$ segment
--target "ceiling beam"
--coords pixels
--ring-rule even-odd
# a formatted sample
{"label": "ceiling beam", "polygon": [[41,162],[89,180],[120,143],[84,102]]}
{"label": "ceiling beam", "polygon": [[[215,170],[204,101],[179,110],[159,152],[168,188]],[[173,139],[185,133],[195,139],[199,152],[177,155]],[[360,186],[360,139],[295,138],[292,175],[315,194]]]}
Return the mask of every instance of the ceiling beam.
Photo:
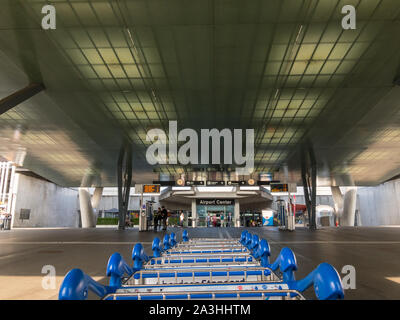
{"label": "ceiling beam", "polygon": [[6,112],[14,107],[19,104],[23,102],[40,92],[45,89],[44,85],[40,83],[32,83],[26,87],[0,100],[0,115]]}

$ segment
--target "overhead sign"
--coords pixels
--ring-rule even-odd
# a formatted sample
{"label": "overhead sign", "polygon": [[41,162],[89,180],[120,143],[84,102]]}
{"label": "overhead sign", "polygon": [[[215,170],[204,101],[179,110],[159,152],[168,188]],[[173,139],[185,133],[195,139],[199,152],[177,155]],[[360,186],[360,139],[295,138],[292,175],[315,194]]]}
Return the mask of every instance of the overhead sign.
{"label": "overhead sign", "polygon": [[229,180],[228,182],[227,180],[227,185],[229,186],[233,186],[237,185],[239,186],[243,186],[247,184],[247,181],[233,181]]}
{"label": "overhead sign", "polygon": [[196,199],[196,204],[199,205],[234,205],[235,201],[234,199],[217,199],[214,198],[210,199]]}
{"label": "overhead sign", "polygon": [[271,192],[288,192],[289,190],[288,184],[278,183],[272,183],[270,184],[271,190]]}
{"label": "overhead sign", "polygon": [[257,185],[269,185],[275,183],[280,183],[280,181],[279,180],[267,181],[262,180],[258,180],[257,183]]}
{"label": "overhead sign", "polygon": [[271,188],[271,192],[285,192],[296,193],[297,191],[297,187],[296,183],[288,183],[290,184],[284,183],[272,183],[270,184]]}
{"label": "overhead sign", "polygon": [[150,185],[147,184],[143,185],[143,193],[160,193],[160,185],[158,184],[152,184]]}
{"label": "overhead sign", "polygon": [[185,181],[185,185],[188,186],[204,186],[204,181]]}
{"label": "overhead sign", "polygon": [[174,181],[153,181],[153,184],[159,184],[161,186],[173,186],[177,183]]}
{"label": "overhead sign", "polygon": [[225,186],[225,181],[215,181],[207,180],[206,183],[207,186]]}

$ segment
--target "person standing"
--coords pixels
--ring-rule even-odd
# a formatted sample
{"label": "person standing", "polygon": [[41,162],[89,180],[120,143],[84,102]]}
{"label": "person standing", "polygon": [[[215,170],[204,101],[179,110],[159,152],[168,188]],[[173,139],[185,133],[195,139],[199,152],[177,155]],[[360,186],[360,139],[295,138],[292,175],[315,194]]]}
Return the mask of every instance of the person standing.
{"label": "person standing", "polygon": [[154,231],[157,231],[158,227],[158,224],[160,220],[161,216],[161,209],[160,206],[156,212],[155,211],[154,218]]}
{"label": "person standing", "polygon": [[210,219],[210,214],[207,214],[206,218],[207,226],[208,227],[210,227],[210,223],[211,217]]}
{"label": "person standing", "polygon": [[232,227],[232,213],[230,212],[228,212],[228,226],[231,227]]}
{"label": "person standing", "polygon": [[221,221],[221,227],[225,227],[225,222],[224,220],[225,216],[224,218],[224,213],[221,213],[220,217]]}
{"label": "person standing", "polygon": [[217,220],[216,215],[213,215],[212,220],[213,227],[216,227],[217,225]]}
{"label": "person standing", "polygon": [[164,206],[162,206],[161,214],[163,223],[163,230],[165,231],[167,230],[167,226],[168,212]]}
{"label": "person standing", "polygon": [[183,211],[181,211],[180,218],[180,226],[183,227],[185,217]]}

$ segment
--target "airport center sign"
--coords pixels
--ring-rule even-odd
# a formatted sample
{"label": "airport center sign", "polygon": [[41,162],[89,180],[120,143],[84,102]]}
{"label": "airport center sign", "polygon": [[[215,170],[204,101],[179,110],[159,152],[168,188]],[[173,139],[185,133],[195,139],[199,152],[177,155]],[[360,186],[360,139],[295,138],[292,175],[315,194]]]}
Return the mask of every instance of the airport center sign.
{"label": "airport center sign", "polygon": [[221,199],[214,198],[210,199],[196,199],[196,204],[199,205],[210,205],[208,206],[217,205],[233,205],[235,204],[235,200],[233,199]]}

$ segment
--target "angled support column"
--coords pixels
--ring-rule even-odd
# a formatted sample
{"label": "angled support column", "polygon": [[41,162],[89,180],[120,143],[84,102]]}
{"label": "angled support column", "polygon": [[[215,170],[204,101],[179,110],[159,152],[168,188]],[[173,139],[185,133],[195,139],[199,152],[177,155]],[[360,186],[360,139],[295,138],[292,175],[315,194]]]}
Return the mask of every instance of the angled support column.
{"label": "angled support column", "polygon": [[130,193],[131,184],[132,180],[132,149],[130,143],[127,143],[121,147],[121,148],[118,160],[117,170],[118,186],[118,192],[119,214],[119,219],[118,230],[125,230],[125,222],[128,209]]}
{"label": "angled support column", "polygon": [[357,190],[355,186],[349,189],[342,195],[340,188],[337,186],[332,186],[331,188],[333,200],[334,200],[336,217],[338,221],[341,226],[354,226],[355,224],[356,205],[357,195]]}
{"label": "angled support column", "polygon": [[351,188],[345,192],[343,199],[343,214],[341,218],[340,219],[340,224],[343,226],[354,226],[355,222],[356,201],[357,197],[357,189],[355,188]]}
{"label": "angled support column", "polygon": [[90,195],[88,188],[80,187],[79,190],[79,196],[80,208],[81,214],[82,228],[92,228],[96,227],[97,219],[97,210],[102,196],[103,188],[99,187],[95,188],[93,196]]}
{"label": "angled support column", "polygon": [[4,113],[21,103],[35,95],[45,89],[44,85],[40,83],[33,83],[22,89],[0,100],[0,115]]}
{"label": "angled support column", "polygon": [[192,207],[191,205],[192,211],[192,215],[191,213],[192,221],[192,227],[196,227],[197,225],[197,212],[196,199],[192,199]]}
{"label": "angled support column", "polygon": [[[306,205],[309,218],[309,228],[314,230],[316,227],[316,197],[317,187],[316,183],[317,169],[317,165],[314,152],[311,147],[307,148],[303,146],[301,153],[301,173],[303,185],[304,195]],[[310,165],[308,165],[308,160],[309,158]],[[311,174],[310,171],[310,166],[311,168]]]}
{"label": "angled support column", "polygon": [[332,196],[334,202],[335,216],[335,223],[339,224],[339,219],[343,214],[343,196],[342,194],[339,186],[331,186],[331,190]]}

